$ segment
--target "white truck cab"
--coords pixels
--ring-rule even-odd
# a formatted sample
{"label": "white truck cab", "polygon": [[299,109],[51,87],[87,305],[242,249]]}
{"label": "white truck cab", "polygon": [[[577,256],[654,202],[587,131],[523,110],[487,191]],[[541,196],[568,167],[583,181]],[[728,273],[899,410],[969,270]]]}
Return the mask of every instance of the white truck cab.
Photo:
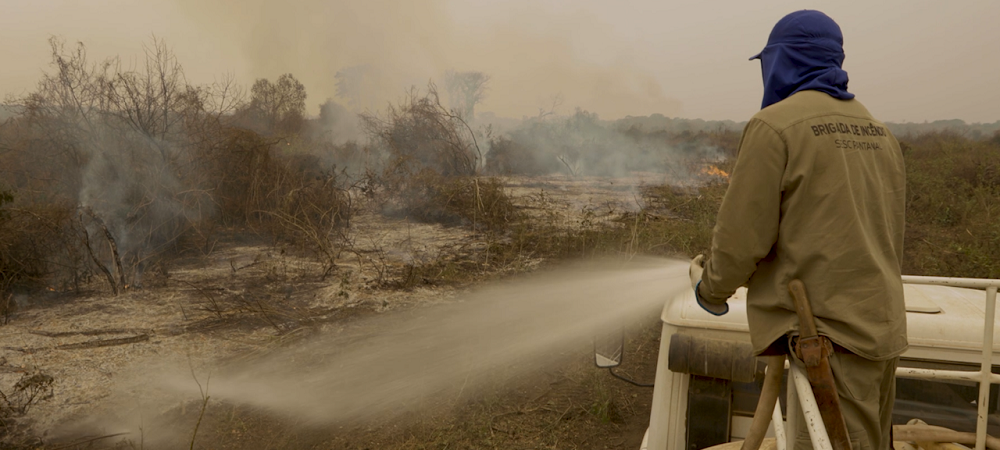
{"label": "white truck cab", "polygon": [[[749,428],[763,380],[764,364],[752,356],[746,314],[745,289],[741,289],[729,300],[730,312],[718,318],[702,310],[687,290],[668,300],[662,311],[662,331],[649,427],[643,442],[643,450],[697,450],[744,438]],[[1000,347],[1000,339],[994,337],[992,323],[983,319],[995,311],[996,288],[1000,280],[984,280],[922,277],[903,277],[907,313],[909,348],[902,356],[897,374],[897,393],[893,418],[894,424],[905,424],[909,419],[918,418],[929,424],[966,432],[976,431],[980,395],[987,395],[977,387],[977,380],[985,379],[975,372],[982,366],[992,368],[987,372],[1000,373],[1000,367],[991,365],[1000,355],[991,349]],[[1000,431],[1000,413],[998,409],[998,389],[987,382],[989,398],[984,426],[995,435]],[[928,373],[942,370],[964,372],[943,377]],[[910,378],[914,372],[925,372],[921,378]],[[783,394],[778,404],[787,412]]]}

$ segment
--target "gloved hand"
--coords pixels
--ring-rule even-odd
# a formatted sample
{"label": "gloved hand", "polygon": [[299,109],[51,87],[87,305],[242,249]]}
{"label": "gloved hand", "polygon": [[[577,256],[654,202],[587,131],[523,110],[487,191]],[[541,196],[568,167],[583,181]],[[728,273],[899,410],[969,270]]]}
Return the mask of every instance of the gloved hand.
{"label": "gloved hand", "polygon": [[702,278],[702,274],[704,270],[704,254],[699,254],[691,260],[689,270],[689,274],[691,282],[692,288],[696,289],[698,284]]}
{"label": "gloved hand", "polygon": [[729,312],[728,303],[717,304],[713,304],[703,300],[699,293],[699,289],[702,278],[702,274],[704,270],[704,255],[700,254],[693,258],[690,264],[689,275],[697,303],[706,311],[716,316],[721,316]]}

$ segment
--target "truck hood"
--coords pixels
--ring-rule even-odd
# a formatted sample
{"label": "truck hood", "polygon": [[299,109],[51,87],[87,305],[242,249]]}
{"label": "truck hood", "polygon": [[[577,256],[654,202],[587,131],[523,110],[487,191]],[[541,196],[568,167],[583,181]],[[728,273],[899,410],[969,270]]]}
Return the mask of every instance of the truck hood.
{"label": "truck hood", "polygon": [[[985,309],[985,292],[981,290],[931,285],[904,284],[904,293],[906,305],[909,347],[903,358],[954,361],[978,363],[981,358]],[[746,308],[746,288],[740,288],[729,300],[730,312],[723,316],[713,316],[699,307],[690,292],[686,290],[667,301],[661,315],[661,321],[681,329],[699,329],[744,334],[749,342]],[[1000,333],[994,338],[995,358],[1000,357]]]}

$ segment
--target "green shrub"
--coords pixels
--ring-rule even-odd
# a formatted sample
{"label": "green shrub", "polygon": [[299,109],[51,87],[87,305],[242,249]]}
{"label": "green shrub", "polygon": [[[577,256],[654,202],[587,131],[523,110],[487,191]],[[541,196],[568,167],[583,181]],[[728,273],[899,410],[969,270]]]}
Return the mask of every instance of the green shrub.
{"label": "green shrub", "polygon": [[907,222],[903,271],[907,274],[967,277],[1000,278],[1000,222],[997,218],[997,212],[1000,208],[1000,143],[991,141],[974,141],[953,133],[942,132],[925,134],[904,142],[907,171]]}

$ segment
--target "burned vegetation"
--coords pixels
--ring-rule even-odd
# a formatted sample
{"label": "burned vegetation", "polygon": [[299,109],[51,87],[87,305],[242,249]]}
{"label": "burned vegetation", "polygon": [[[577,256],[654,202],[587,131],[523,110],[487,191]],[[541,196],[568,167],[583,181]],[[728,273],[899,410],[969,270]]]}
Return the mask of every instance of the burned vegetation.
{"label": "burned vegetation", "polygon": [[[146,285],[149,268],[162,272],[172,258],[209,254],[221,240],[252,239],[291,246],[318,259],[321,280],[335,273],[343,255],[361,251],[352,232],[352,220],[361,213],[466,228],[495,241],[506,239],[523,218],[507,184],[508,178],[539,175],[608,176],[642,169],[660,171],[678,167],[676,179],[689,184],[705,161],[720,163],[732,150],[734,130],[683,136],[643,132],[639,126],[619,131],[600,123],[596,116],[581,110],[563,121],[541,115],[503,133],[472,118],[474,105],[483,98],[488,77],[478,73],[450,73],[447,79],[451,93],[446,102],[432,83],[423,89],[410,89],[402,101],[381,111],[362,113],[354,120],[362,140],[339,141],[325,121],[344,120],[345,109],[327,101],[318,120],[305,116],[306,89],[289,73],[274,81],[259,79],[246,91],[230,77],[208,86],[189,85],[179,62],[162,41],[153,40],[147,47],[144,63],[126,70],[117,59],[90,62],[82,45],[71,47],[53,39],[51,67],[33,92],[12,102],[17,113],[2,124],[2,165],[0,291],[6,294],[44,289],[77,293],[103,288],[115,295]],[[683,151],[663,151],[676,146]]]}
{"label": "burned vegetation", "polygon": [[[32,93],[8,101],[10,114],[0,125],[0,309],[6,329],[19,333],[0,361],[0,439],[14,448],[87,448],[90,431],[39,441],[40,432],[88,413],[89,401],[112,393],[114,374],[160,347],[164,360],[200,347],[202,362],[220,359],[241,361],[285,349],[322,327],[389,310],[436,302],[473,283],[539,269],[552,261],[609,256],[627,259],[640,255],[692,256],[710,249],[711,230],[733,166],[740,137],[740,124],[647,116],[607,121],[582,109],[560,116],[558,98],[537,116],[503,121],[475,111],[489,91],[489,76],[478,72],[448,72],[439,91],[435,83],[405,91],[400,101],[380,109],[360,108],[367,103],[351,86],[364,82],[365,67],[344,68],[334,80],[347,107],[328,99],[317,117],[308,117],[306,88],[291,74],[255,81],[248,90],[227,76],[212,85],[192,85],[166,43],[153,39],[137,67],[124,67],[119,60],[89,61],[84,47],[51,40],[52,62]],[[251,448],[272,431],[287,437],[288,449],[308,441],[334,448],[378,442],[405,449],[414,437],[444,445],[521,447],[617,436],[625,449],[641,438],[648,394],[617,386],[577,365],[543,378],[557,388],[557,395],[519,385],[392,431],[390,425],[298,440],[296,428],[260,409],[226,403],[227,413],[218,413],[207,399],[168,412],[192,438],[212,448]],[[1000,140],[948,131],[903,136],[909,181],[905,273],[1000,278],[995,258],[1000,227],[991,214],[1000,204]],[[143,447],[134,437],[99,436],[126,448]],[[655,349],[656,333],[639,333],[637,347]],[[655,350],[635,356],[648,371],[655,365]],[[76,378],[71,384],[52,405],[53,385]],[[210,351],[191,343],[210,340]],[[27,426],[32,413],[42,426]]]}
{"label": "burned vegetation", "polygon": [[[333,101],[324,102],[318,119],[306,116],[306,88],[291,74],[255,81],[248,90],[226,76],[210,86],[189,83],[179,62],[162,40],[151,41],[140,64],[127,68],[118,60],[91,61],[84,46],[51,40],[51,64],[32,93],[8,101],[12,114],[0,124],[0,301],[5,323],[21,337],[5,348],[13,371],[0,377],[0,390],[10,401],[3,417],[20,417],[40,401],[34,430],[7,426],[0,435],[13,445],[36,445],[32,435],[86,410],[85,406],[93,395],[111,395],[103,367],[122,369],[154,346],[181,355],[191,336],[233,336],[258,333],[282,343],[293,342],[319,325],[428,301],[472,282],[536,269],[547,261],[599,254],[678,253],[685,250],[661,238],[661,224],[683,219],[648,209],[656,192],[646,181],[672,184],[687,197],[707,181],[719,185],[725,178],[701,172],[708,166],[724,169],[737,137],[736,130],[665,132],[606,122],[583,110],[565,118],[546,111],[519,124],[495,125],[475,117],[475,107],[487,95],[489,76],[476,72],[450,72],[441,93],[434,83],[407,91],[398,103],[356,115]],[[262,351],[256,346],[225,344],[203,358],[212,359]],[[51,405],[46,389],[63,381],[66,390]],[[593,190],[600,199],[579,200]]]}

